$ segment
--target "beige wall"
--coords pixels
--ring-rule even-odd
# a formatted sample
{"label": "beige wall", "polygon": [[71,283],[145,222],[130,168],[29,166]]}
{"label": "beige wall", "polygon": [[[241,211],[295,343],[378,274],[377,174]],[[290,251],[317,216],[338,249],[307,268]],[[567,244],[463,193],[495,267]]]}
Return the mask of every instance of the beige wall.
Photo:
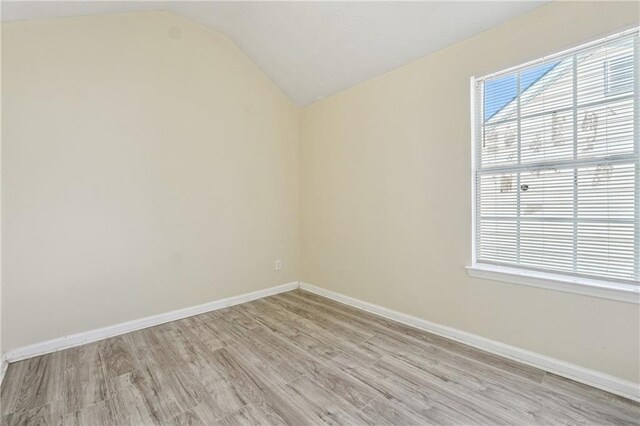
{"label": "beige wall", "polygon": [[302,280],[338,292],[399,311],[640,383],[639,305],[504,283],[469,278],[464,270],[471,257],[470,95],[469,78],[513,66],[638,22],[639,3],[554,3],[468,40],[414,62],[301,110],[301,130]]}
{"label": "beige wall", "polygon": [[[3,208],[3,346],[4,350],[286,283],[298,279],[299,225],[297,127],[298,111],[229,39],[169,13],[153,12],[3,24],[2,78]],[[285,269],[276,273],[273,262],[282,258]]]}

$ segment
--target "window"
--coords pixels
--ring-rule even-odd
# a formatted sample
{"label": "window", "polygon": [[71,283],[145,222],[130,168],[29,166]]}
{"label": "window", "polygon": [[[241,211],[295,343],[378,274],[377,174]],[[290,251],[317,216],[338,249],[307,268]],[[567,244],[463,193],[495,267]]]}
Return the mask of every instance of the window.
{"label": "window", "polygon": [[636,290],[640,276],[640,165],[638,85],[638,30],[636,29],[540,61],[474,80],[474,186],[475,200],[474,229],[474,265],[515,268],[519,271],[535,271],[564,276],[576,282],[594,280],[631,285]]}

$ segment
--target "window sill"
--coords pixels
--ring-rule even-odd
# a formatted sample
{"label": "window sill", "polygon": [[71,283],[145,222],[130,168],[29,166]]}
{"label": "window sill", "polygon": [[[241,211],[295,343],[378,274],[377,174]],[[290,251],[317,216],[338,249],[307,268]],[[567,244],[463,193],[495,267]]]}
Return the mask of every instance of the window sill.
{"label": "window sill", "polygon": [[565,292],[640,304],[640,288],[626,284],[575,277],[569,277],[561,275],[524,270],[520,269],[483,264],[477,264],[466,267],[468,275],[472,277],[486,279],[536,287]]}

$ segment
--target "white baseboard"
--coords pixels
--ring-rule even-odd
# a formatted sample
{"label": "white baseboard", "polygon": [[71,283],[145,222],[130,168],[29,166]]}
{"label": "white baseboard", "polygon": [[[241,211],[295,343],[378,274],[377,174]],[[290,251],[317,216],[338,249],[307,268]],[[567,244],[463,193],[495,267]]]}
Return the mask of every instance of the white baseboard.
{"label": "white baseboard", "polygon": [[640,401],[640,385],[620,378],[553,358],[456,329],[405,314],[306,283],[300,281],[300,288],[319,295],[381,316],[437,335],[451,339],[485,351],[577,381],[633,400]]}
{"label": "white baseboard", "polygon": [[138,330],[200,314],[251,301],[298,288],[299,282],[289,283],[253,292],[227,298],[203,304],[144,318],[62,337],[8,351],[3,359],[3,373],[6,364],[81,345],[94,342]]}
{"label": "white baseboard", "polygon": [[157,315],[85,332],[75,334],[35,344],[9,351],[0,358],[0,384],[9,363],[93,342],[215,310],[247,302],[280,293],[300,288],[328,298],[381,316],[498,355],[619,395],[635,400],[640,402],[640,385],[620,378],[496,341],[450,327],[428,321],[373,304],[303,282],[293,282],[261,290]]}

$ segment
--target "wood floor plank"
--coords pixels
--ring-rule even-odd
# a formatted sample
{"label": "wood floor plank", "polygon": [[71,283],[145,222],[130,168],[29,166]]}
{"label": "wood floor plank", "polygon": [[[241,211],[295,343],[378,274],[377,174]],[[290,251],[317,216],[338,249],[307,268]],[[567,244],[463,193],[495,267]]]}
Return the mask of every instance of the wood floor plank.
{"label": "wood floor plank", "polygon": [[[372,360],[380,359],[385,353],[376,347],[368,343],[367,339],[371,337],[373,333],[357,333],[335,321],[329,321],[318,316],[314,317],[313,320],[305,318],[295,313],[298,308],[274,298],[268,298],[258,301],[265,304],[264,311],[257,310],[252,312],[262,317],[266,315],[300,330],[312,336],[321,341],[326,345],[332,346],[334,349],[329,357],[325,357],[330,359],[334,355],[336,350],[353,354],[354,356],[363,357]],[[257,303],[256,306],[262,306]]]}
{"label": "wood floor plank", "polygon": [[306,376],[302,376],[286,386],[290,393],[295,395],[300,399],[304,400],[306,410],[316,417],[314,423],[322,423],[334,425],[353,424],[364,424],[369,423],[368,419],[365,419],[361,412],[350,404],[342,395],[327,391],[320,385],[316,383]]}
{"label": "wood floor plank", "polygon": [[97,344],[89,344],[67,350],[61,353],[64,358],[65,367],[63,373],[63,385],[60,396],[63,401],[63,410],[64,414],[71,413],[109,398],[109,380],[105,375],[105,371],[102,365],[101,346]]}
{"label": "wood floor plank", "polygon": [[[399,378],[426,393],[432,398],[436,399],[471,418],[483,419],[487,422],[494,422],[498,424],[525,424],[527,419],[516,410],[507,401],[503,407],[494,403],[477,392],[458,386],[446,377],[419,369],[392,356],[387,356],[374,364],[383,371],[387,372],[387,379],[394,379]],[[488,412],[492,412],[491,417],[485,417]]]}
{"label": "wood floor plank", "polygon": [[184,411],[183,407],[178,404],[169,386],[163,386],[163,382],[157,378],[157,373],[152,369],[147,366],[143,368],[121,376],[116,380],[112,386],[112,398],[123,391],[130,393],[135,393],[136,397],[143,401],[152,418],[162,423],[176,416]]}
{"label": "wood floor plank", "polygon": [[279,351],[286,360],[286,365],[302,374],[311,377],[315,381],[326,389],[341,395],[355,407],[360,409],[379,394],[375,389],[369,385],[358,382],[350,377],[341,374],[307,352],[302,348],[298,347],[293,344],[287,344],[287,340],[286,336],[281,336],[267,330],[264,332],[252,334],[253,340],[258,340],[271,345],[274,349]]}
{"label": "wood floor plank", "polygon": [[392,398],[382,397],[374,399],[362,409],[362,414],[366,416],[367,424],[374,425],[404,426],[418,425],[422,425],[431,423],[429,418],[421,416],[402,405],[399,401]]}
{"label": "wood floor plank", "polygon": [[584,424],[640,425],[640,404],[570,380],[339,303],[304,291],[297,290],[107,339],[106,340],[10,364],[0,390],[0,421],[2,425],[50,424],[59,425],[295,425],[329,424],[368,425]]}
{"label": "wood floor plank", "polygon": [[334,345],[319,339],[301,330],[301,329],[278,317],[278,314],[274,312],[267,315],[261,315],[256,318],[256,322],[260,323],[275,333],[284,336],[294,344],[315,356],[321,359],[327,360],[337,355],[337,350]]}
{"label": "wood floor plank", "polygon": [[473,417],[469,417],[466,413],[462,413],[431,395],[428,389],[417,388],[414,384],[399,377],[389,378],[388,374],[374,365],[363,365],[351,358],[336,357],[331,363],[343,363],[342,368],[345,373],[350,375],[365,383],[375,383],[376,388],[382,393],[387,400],[397,402],[406,407],[411,411],[417,413],[430,424],[444,424],[448,425],[471,424],[476,424]]}
{"label": "wood floor plank", "polygon": [[22,385],[29,363],[25,360],[9,364],[0,390],[0,414],[3,418],[14,411]]}
{"label": "wood floor plank", "polygon": [[226,308],[210,313],[214,316],[221,318],[226,321],[229,322],[239,330],[249,330],[257,326],[255,319],[245,313],[241,306],[234,306]]}
{"label": "wood floor plank", "polygon": [[37,357],[22,361],[24,370],[20,383],[16,383],[15,396],[9,396],[8,399],[13,404],[7,408],[8,412],[20,413],[19,412],[31,410],[50,403],[60,398],[60,394],[62,387],[64,369],[63,366],[63,355],[60,351],[54,353]]}
{"label": "wood floor plank", "polygon": [[136,361],[126,340],[121,336],[117,336],[112,338],[103,340],[97,343],[99,347],[98,353],[102,362],[105,377],[108,378],[116,377],[134,371],[137,367]]}
{"label": "wood floor plank", "polygon": [[87,406],[80,410],[68,414],[62,418],[61,424],[64,426],[79,426],[84,425],[107,426],[116,424],[118,420],[116,419],[114,404],[112,400],[104,400]]}
{"label": "wood floor plank", "polygon": [[12,413],[7,415],[2,418],[2,425],[5,426],[32,425],[45,425],[53,423],[52,418],[51,406],[47,404],[34,408]]}
{"label": "wood floor plank", "polygon": [[173,425],[178,426],[204,426],[208,423],[204,423],[197,414],[196,415],[194,411],[190,410],[183,413],[171,419],[167,422],[165,424]]}
{"label": "wood floor plank", "polygon": [[293,406],[287,402],[287,399],[277,385],[273,383],[266,383],[264,377],[260,371],[245,363],[240,359],[234,358],[232,354],[226,349],[221,349],[216,351],[215,358],[219,365],[228,375],[233,385],[246,403],[246,405],[252,404],[256,404],[270,407],[289,424],[307,424],[304,416]]}
{"label": "wood floor plank", "polygon": [[405,325],[334,301],[305,291],[296,291],[282,295],[317,306],[320,311],[327,312],[334,315],[338,315],[346,321],[361,325],[366,328],[375,329],[377,333],[383,335],[389,339],[394,339],[407,346],[425,344],[437,346],[491,365],[500,365],[504,370],[530,379],[539,383],[544,376],[544,371],[474,348],[470,346]]}
{"label": "wood floor plank", "polygon": [[347,354],[343,354],[331,360],[330,364],[347,374],[364,383],[370,383],[389,401],[395,402],[418,414],[430,424],[468,424],[471,420],[464,417],[451,410],[447,405],[442,405],[437,401],[414,387],[411,383],[400,380],[389,380],[388,375],[373,364],[364,362]]}
{"label": "wood floor plank", "polygon": [[157,425],[161,423],[153,414],[139,391],[132,386],[128,386],[118,391],[113,397],[113,416],[115,424],[142,425]]}
{"label": "wood floor plank", "polygon": [[268,406],[257,404],[250,404],[243,407],[237,411],[223,418],[216,422],[216,425],[225,426],[238,426],[242,425],[261,426],[276,426],[287,425],[284,419],[276,412]]}
{"label": "wood floor plank", "polygon": [[603,391],[599,389],[561,377],[551,373],[546,373],[542,384],[547,388],[557,392],[563,392],[568,395],[572,395],[585,402],[590,403],[596,406],[604,406],[609,407],[614,410],[619,410],[633,418],[640,419],[640,405],[629,401],[629,399]]}

